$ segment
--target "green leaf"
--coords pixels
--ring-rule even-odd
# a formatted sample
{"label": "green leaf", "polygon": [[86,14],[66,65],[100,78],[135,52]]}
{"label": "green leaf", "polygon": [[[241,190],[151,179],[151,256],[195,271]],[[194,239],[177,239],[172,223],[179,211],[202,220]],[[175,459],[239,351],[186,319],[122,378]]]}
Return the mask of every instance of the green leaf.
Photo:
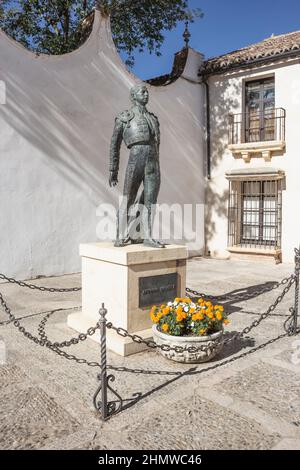
{"label": "green leaf", "polygon": [[111,15],[112,32],[117,49],[126,53],[127,57],[126,64],[131,67],[134,65],[134,57],[137,52],[141,53],[146,50],[159,56],[161,55],[160,49],[164,41],[163,31],[174,29],[179,22],[187,19],[191,22],[204,15],[200,9],[189,10],[187,0],[57,0],[17,0],[13,2],[9,0],[1,0],[0,11],[0,27],[8,34],[28,48],[38,53],[55,54],[61,54],[69,52],[77,48],[84,41],[86,32],[82,22],[91,11],[96,3],[103,15]]}

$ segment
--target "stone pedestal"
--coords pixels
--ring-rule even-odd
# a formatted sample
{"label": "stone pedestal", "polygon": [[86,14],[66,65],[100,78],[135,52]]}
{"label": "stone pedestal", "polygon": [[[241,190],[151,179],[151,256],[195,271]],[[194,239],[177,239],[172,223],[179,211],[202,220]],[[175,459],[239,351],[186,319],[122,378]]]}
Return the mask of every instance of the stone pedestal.
{"label": "stone pedestal", "polygon": [[[171,300],[177,296],[185,296],[187,247],[179,245],[169,245],[163,249],[158,249],[137,245],[131,245],[120,248],[115,248],[112,243],[95,243],[80,245],[80,254],[82,258],[82,311],[68,316],[68,325],[76,331],[85,332],[99,320],[99,310],[103,301],[108,311],[107,320],[117,327],[121,327],[146,339],[152,339],[152,325],[149,313],[153,304],[158,304]],[[127,338],[123,338],[111,330],[107,330],[107,344],[109,349],[123,356],[127,356],[147,349],[146,345],[140,345]],[[99,341],[99,334],[95,334],[92,339]]]}

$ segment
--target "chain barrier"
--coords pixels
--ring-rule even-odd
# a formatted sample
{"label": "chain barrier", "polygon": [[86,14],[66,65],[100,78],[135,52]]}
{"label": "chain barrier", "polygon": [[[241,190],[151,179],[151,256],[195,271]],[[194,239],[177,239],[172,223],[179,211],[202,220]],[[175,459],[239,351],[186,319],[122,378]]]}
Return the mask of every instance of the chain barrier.
{"label": "chain barrier", "polygon": [[[24,328],[8,306],[0,291],[0,304],[14,327],[27,338],[36,344],[48,348],[60,356],[77,363],[100,368],[101,373],[97,376],[100,383],[93,400],[96,410],[101,413],[101,419],[105,420],[123,409],[123,401],[119,394],[108,383],[115,381],[115,376],[106,374],[108,370],[118,370],[122,369],[107,365],[106,331],[110,329],[114,331],[121,337],[130,338],[133,342],[144,345],[153,350],[159,349],[166,352],[173,351],[177,353],[187,352],[191,353],[204,352],[218,348],[220,343],[224,346],[242,338],[268,318],[295,284],[295,298],[294,307],[289,308],[291,315],[286,321],[284,325],[286,333],[281,337],[298,334],[300,330],[297,326],[299,307],[300,250],[296,249],[295,266],[295,273],[270,287],[258,290],[254,290],[248,295],[243,294],[242,299],[240,294],[228,294],[216,296],[210,296],[188,288],[186,290],[187,294],[194,297],[202,297],[219,301],[219,302],[245,300],[279,288],[285,286],[280,294],[264,313],[241,331],[206,346],[192,347],[171,346],[166,344],[158,345],[154,340],[145,340],[141,336],[129,333],[126,329],[115,327],[111,322],[107,322],[106,317],[107,312],[103,303],[100,312],[100,319],[95,326],[88,329],[86,333],[81,333],[71,339],[60,342],[52,342],[48,339],[45,329],[47,322],[53,314],[61,310],[54,310],[45,315],[38,327],[38,338]],[[66,353],[62,348],[73,346],[85,341],[89,337],[93,336],[100,329],[101,355],[101,363],[79,358],[73,354]],[[63,293],[80,291],[82,288],[50,288],[19,281],[0,273],[0,279],[27,288],[47,292],[54,292]],[[108,402],[108,389],[114,396],[116,400]],[[169,372],[168,374],[176,375],[176,372]]]}
{"label": "chain barrier", "polygon": [[0,279],[4,280],[10,283],[16,284],[22,287],[28,288],[32,290],[38,290],[43,292],[58,293],[77,292],[82,290],[82,288],[81,287],[69,288],[52,288],[41,286],[39,286],[32,284],[27,283],[23,281],[19,281],[13,278],[8,277],[3,274],[0,273]]}
{"label": "chain barrier", "polygon": [[[111,323],[107,323],[106,327],[116,332],[120,336],[126,338],[130,338],[133,342],[146,345],[149,349],[160,349],[165,352],[173,351],[177,353],[181,353],[186,352],[191,353],[204,352],[211,350],[215,347],[219,347],[217,341],[214,346],[212,345],[196,347],[188,347],[164,345],[158,345],[154,340],[146,340],[139,336],[130,334],[126,329],[116,327]],[[295,277],[293,274],[284,284],[288,283],[282,292],[270,306],[266,312],[262,314],[248,326],[241,331],[236,333],[229,338],[222,340],[220,340],[224,346],[232,342],[240,339],[247,334],[254,328],[259,326],[262,321],[269,317],[290,290],[295,281]]]}
{"label": "chain barrier", "polygon": [[271,286],[267,286],[262,289],[252,290],[251,293],[233,294],[211,295],[207,295],[186,287],[186,292],[192,297],[204,298],[210,300],[215,300],[219,302],[233,301],[236,302],[248,300],[252,298],[257,297],[265,293],[270,292],[277,289],[281,286],[288,284],[291,279],[296,277],[294,273],[290,277],[286,277],[279,282],[273,283],[275,284]]}
{"label": "chain barrier", "polygon": [[[94,327],[89,328],[86,334],[82,333],[75,337],[61,343],[56,342],[52,343],[47,337],[45,333],[45,324],[53,314],[61,310],[54,310],[48,313],[39,324],[38,331],[40,337],[37,337],[23,327],[18,319],[12,313],[6,302],[3,297],[2,293],[0,291],[0,303],[3,309],[9,317],[9,322],[13,324],[13,326],[17,328],[19,332],[34,343],[43,347],[45,346],[60,355],[66,357],[67,353],[59,350],[59,348],[68,346],[75,345],[86,340],[90,336],[94,335],[99,328],[98,324]],[[75,355],[73,359],[77,359]],[[82,360],[79,359],[78,362]]]}
{"label": "chain barrier", "polygon": [[[75,337],[61,342],[51,342],[46,335],[45,330],[46,323],[53,314],[59,310],[52,311],[46,315],[40,323],[38,327],[39,338],[33,335],[22,326],[19,320],[12,314],[0,292],[0,302],[5,312],[8,314],[9,320],[24,336],[36,344],[47,347],[68,360],[73,360],[81,364],[86,364],[93,367],[100,367],[99,363],[79,358],[72,354],[68,354],[60,349],[72,346],[84,341],[89,337],[93,336],[99,328],[99,323],[94,327],[89,328],[86,333],[81,333]],[[114,330],[119,336],[126,338],[130,338],[133,342],[146,345],[149,349],[160,349],[166,352],[173,351],[177,353],[187,352],[191,353],[204,352],[214,347],[212,345],[186,348],[179,346],[172,347],[168,345],[157,345],[155,341],[151,340],[146,340],[135,334],[131,334],[125,329],[116,327],[110,322],[106,324],[106,328]],[[229,338],[221,340],[224,346],[233,341],[238,340],[255,328],[275,310],[279,303],[280,303],[296,281],[296,277],[293,273],[289,278],[286,278],[272,286],[272,291],[285,284],[286,286],[283,291],[265,313],[261,314],[259,318],[253,321],[252,324],[243,329],[242,332],[238,332]],[[36,286],[12,279],[0,274],[0,279],[5,279],[9,282],[13,282],[21,286],[44,291],[57,292],[68,292],[81,290],[80,288],[60,289],[49,288]],[[229,297],[225,295],[221,296],[209,296],[191,289],[187,288],[186,291],[196,297],[204,297],[208,299],[224,299]],[[293,315],[294,308],[289,309]]]}

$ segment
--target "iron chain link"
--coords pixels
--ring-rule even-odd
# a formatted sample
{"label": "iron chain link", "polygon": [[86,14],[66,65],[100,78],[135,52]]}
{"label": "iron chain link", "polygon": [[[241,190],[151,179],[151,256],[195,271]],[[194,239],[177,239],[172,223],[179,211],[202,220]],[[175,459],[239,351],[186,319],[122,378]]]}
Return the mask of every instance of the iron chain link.
{"label": "iron chain link", "polygon": [[186,287],[187,294],[191,294],[192,297],[205,298],[205,299],[216,300],[219,302],[232,301],[239,302],[237,301],[249,300],[247,299],[259,296],[265,293],[270,292],[277,289],[281,286],[288,284],[293,278],[295,281],[295,274],[292,275],[283,279],[279,282],[275,283],[273,286],[264,288],[265,289],[255,290],[251,291],[251,294],[227,294],[212,296],[214,295],[207,295]]}
{"label": "iron chain link", "polygon": [[67,347],[78,344],[80,342],[85,341],[88,337],[93,335],[99,328],[98,324],[94,327],[89,328],[86,334],[81,333],[78,336],[66,341],[59,343],[58,342],[52,343],[47,337],[45,331],[45,326],[50,317],[59,310],[55,310],[48,313],[39,324],[38,331],[39,337],[34,336],[31,332],[27,331],[21,324],[19,320],[12,314],[11,310],[8,306],[0,291],[0,303],[9,318],[9,320],[18,330],[25,337],[30,340],[36,344],[41,346],[46,347],[59,355],[64,357],[69,360],[73,360],[79,363],[88,364],[86,365],[97,367],[101,365],[95,362],[90,362],[84,359],[78,359],[75,355],[69,354],[61,350],[62,347]]}
{"label": "iron chain link", "polygon": [[[41,346],[45,346],[60,356],[73,361],[93,367],[101,367],[99,363],[90,361],[76,357],[75,355],[66,353],[61,348],[77,345],[96,333],[99,328],[99,323],[94,327],[89,328],[86,333],[81,333],[75,337],[65,341],[52,343],[48,338],[45,331],[46,324],[49,319],[57,310],[49,312],[42,320],[39,325],[38,330],[39,338],[35,336],[24,328],[18,319],[12,313],[0,292],[0,303],[13,325],[28,339]],[[186,348],[180,346],[158,345],[154,340],[146,340],[140,336],[135,334],[131,334],[125,329],[116,327],[111,323],[107,323],[106,327],[113,330],[120,336],[131,339],[136,343],[145,345],[151,349],[160,349],[167,352],[174,351],[179,354],[186,351],[190,353],[205,352],[218,347],[219,342],[212,343],[207,346],[201,346],[197,348],[193,346]],[[225,345],[239,339],[250,332],[254,328],[256,327],[271,314],[289,291],[293,284],[298,280],[294,274],[289,277],[282,280],[266,291],[274,290],[283,285],[287,286],[268,309],[265,313],[261,314],[259,319],[255,320],[252,324],[243,329],[243,330],[224,340],[219,340]],[[0,279],[2,279],[26,288],[49,292],[76,292],[81,290],[81,288],[75,288],[59,289],[43,287],[30,284],[10,278],[0,273]],[[224,301],[227,299],[238,301],[238,296],[223,295],[219,296],[211,296],[203,294],[191,289],[187,288],[186,292],[196,297],[203,297],[207,299],[212,299],[220,301]],[[251,292],[251,298],[254,294],[260,295],[267,290]]]}
{"label": "iron chain link", "polygon": [[81,287],[69,288],[53,288],[41,286],[39,286],[32,284],[27,283],[23,281],[19,281],[13,278],[8,277],[3,274],[0,273],[0,279],[7,281],[7,282],[16,284],[22,287],[28,288],[32,290],[38,290],[44,292],[58,293],[77,292],[82,290]]}
{"label": "iron chain link", "polygon": [[[222,342],[223,346],[239,339],[246,335],[254,328],[260,325],[262,321],[269,317],[286,295],[296,281],[296,276],[294,275],[284,279],[279,283],[278,283],[276,288],[282,285],[287,285],[282,292],[270,306],[266,312],[260,315],[259,319],[253,321],[251,325],[248,326],[241,331],[236,333],[229,338],[215,342],[205,346],[195,347],[192,346],[188,347],[164,345],[159,345],[155,342],[151,340],[146,340],[139,336],[130,334],[126,329],[116,327],[111,323],[107,323],[106,327],[115,331],[120,336],[129,338],[133,341],[140,344],[144,344],[151,349],[160,349],[167,352],[172,351],[178,353],[189,352],[187,353],[205,352],[217,348],[220,342]],[[211,298],[211,296],[206,296],[200,293],[200,297]],[[198,293],[187,288],[187,291],[192,292],[198,294]]]}

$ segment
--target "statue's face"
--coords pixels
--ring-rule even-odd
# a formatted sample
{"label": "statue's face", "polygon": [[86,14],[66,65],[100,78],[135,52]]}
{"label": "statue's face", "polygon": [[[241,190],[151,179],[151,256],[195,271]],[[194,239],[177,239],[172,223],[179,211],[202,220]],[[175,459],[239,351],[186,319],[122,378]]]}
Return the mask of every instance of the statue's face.
{"label": "statue's face", "polygon": [[138,89],[135,93],[135,101],[140,104],[145,105],[149,102],[149,94],[148,90],[146,86],[143,86],[139,88]]}

